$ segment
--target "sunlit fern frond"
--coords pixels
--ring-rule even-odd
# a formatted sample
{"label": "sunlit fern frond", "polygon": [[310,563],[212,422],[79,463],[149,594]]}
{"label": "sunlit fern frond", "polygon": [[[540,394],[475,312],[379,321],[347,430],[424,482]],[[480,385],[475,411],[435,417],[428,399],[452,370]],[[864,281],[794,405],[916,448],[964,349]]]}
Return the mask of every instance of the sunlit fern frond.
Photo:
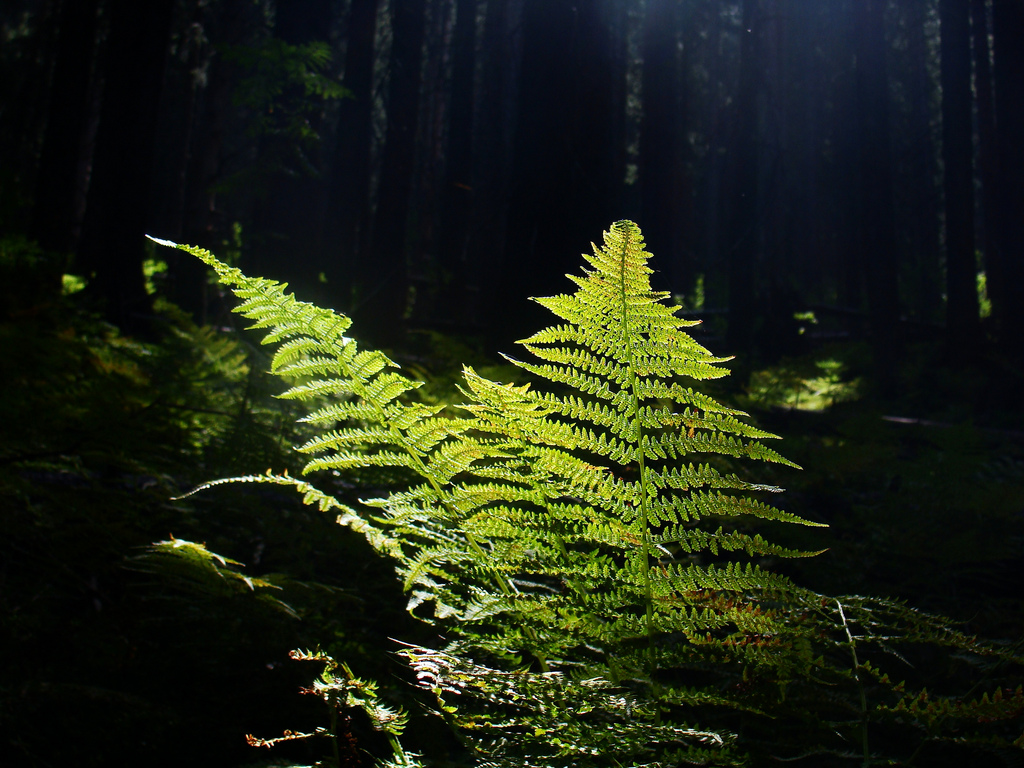
{"label": "sunlit fern frond", "polygon": [[[358,511],[304,481],[273,474],[230,479],[293,485],[307,501],[326,509],[339,508],[339,521],[363,534],[377,548],[394,559],[401,578],[414,593],[414,604],[434,601],[436,616],[460,615],[478,602],[468,573],[499,595],[510,596],[516,593],[499,558],[493,557],[490,542],[477,538],[474,522],[495,494],[481,491],[487,483],[500,482],[505,496],[515,487],[516,470],[503,466],[508,456],[499,445],[503,440],[477,428],[477,420],[442,414],[443,406],[426,405],[407,396],[422,384],[403,375],[392,360],[379,351],[359,349],[358,341],[346,335],[352,321],[344,315],[296,299],[283,283],[247,276],[200,248],[156,241],[188,252],[213,268],[219,278],[242,301],[234,310],[251,321],[251,328],[264,331],[263,344],[277,344],[270,370],[292,384],[280,397],[297,401],[309,410],[303,421],[317,425],[320,432],[296,450],[311,457],[305,465],[305,473],[381,468],[404,472],[413,484],[382,499],[365,499]],[[454,481],[465,474],[469,481]]]}
{"label": "sunlit fern frond", "polygon": [[421,685],[433,691],[445,716],[465,734],[467,744],[490,766],[532,766],[553,768],[624,765],[664,768],[686,764],[726,766],[742,764],[742,755],[733,749],[733,736],[692,725],[665,720],[649,700],[635,695],[628,687],[614,685],[604,678],[581,678],[559,673],[536,673],[523,670],[509,671],[467,661],[457,645],[444,653],[414,646],[401,652],[416,672]]}
{"label": "sunlit fern frond", "polygon": [[[516,568],[546,580],[559,573],[559,587],[588,619],[573,621],[580,645],[600,641],[613,654],[615,627],[622,629],[616,641],[628,646],[639,635],[653,639],[682,621],[691,637],[704,633],[688,611],[687,595],[697,590],[730,591],[750,601],[795,589],[787,580],[756,565],[759,558],[813,555],[769,542],[760,534],[743,530],[744,519],[814,524],[748,495],[779,489],[751,483],[708,463],[715,455],[792,464],[761,442],[774,436],[742,421],[743,414],[694,389],[694,383],[727,375],[722,363],[685,332],[696,323],[678,317],[666,293],[651,290],[647,254],[639,229],[630,222],[618,222],[606,233],[603,246],[595,247],[583,276],[571,276],[577,292],[537,300],[562,321],[520,342],[539,362],[511,361],[551,385],[547,388],[497,384],[467,369],[465,382],[479,426],[503,437],[506,449],[524,467],[523,478],[543,495],[529,511],[503,512],[507,528],[493,530],[492,541],[538,539],[557,542],[555,548],[508,549],[505,562],[510,565],[521,551]],[[720,624],[718,614],[705,616],[710,631]]]}
{"label": "sunlit fern frond", "polygon": [[[650,285],[649,257],[637,225],[623,220],[609,228],[572,293],[538,299],[559,321],[521,342],[533,361],[511,360],[534,378],[531,384],[498,383],[466,367],[461,388],[466,400],[457,414],[411,396],[419,385],[382,352],[360,350],[343,315],[298,301],[276,282],[248,277],[200,249],[178,246],[209,264],[242,301],[237,308],[276,348],[270,369],[290,382],[283,396],[303,406],[317,433],[297,449],[308,457],[305,473],[385,470],[402,482],[362,489],[371,497],[342,501],[305,480],[269,473],[235,480],[292,485],[311,504],[331,513],[393,560],[415,616],[440,624],[452,643],[444,652],[410,649],[410,661],[487,765],[735,765],[743,759],[728,732],[740,719],[753,733],[743,744],[775,743],[771,718],[787,716],[821,736],[819,754],[844,754],[848,737],[869,720],[911,716],[912,702],[897,713],[902,689],[879,672],[875,656],[898,657],[897,642],[921,642],[1019,665],[1021,653],[981,647],[945,622],[888,601],[851,597],[833,603],[772,570],[777,559],[816,555],[771,540],[781,524],[818,525],[765,501],[780,489],[748,479],[743,459],[795,466],[764,443],[775,436],[748,423],[745,414],[699,391],[702,382],[728,374],[722,363],[685,332],[694,325]],[[982,698],[949,716],[1011,712],[1003,697],[996,708]],[[887,700],[870,713],[865,705],[867,679]],[[762,748],[760,754],[803,754],[802,744]],[[705,730],[690,724],[706,716],[725,727]]]}

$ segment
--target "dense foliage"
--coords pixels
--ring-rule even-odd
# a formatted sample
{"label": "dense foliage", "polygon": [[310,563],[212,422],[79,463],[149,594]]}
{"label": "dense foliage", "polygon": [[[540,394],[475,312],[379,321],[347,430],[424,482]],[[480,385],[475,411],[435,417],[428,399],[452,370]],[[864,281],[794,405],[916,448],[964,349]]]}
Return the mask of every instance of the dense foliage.
{"label": "dense foliage", "polygon": [[[557,387],[549,391],[499,384],[465,370],[466,418],[403,397],[417,387],[381,352],[359,351],[345,316],[297,301],[275,282],[245,276],[204,251],[184,247],[209,264],[243,301],[237,309],[278,344],[271,370],[299,381],[283,395],[309,405],[305,420],[323,428],[299,450],[314,455],[305,471],[387,467],[409,476],[412,486],[353,506],[287,475],[246,476],[237,480],[295,486],[310,504],[329,511],[396,562],[414,613],[426,604],[450,641],[441,651],[414,645],[403,652],[471,751],[493,764],[741,764],[748,759],[813,757],[914,761],[931,743],[942,742],[999,750],[1010,746],[1024,695],[1007,686],[1021,661],[1013,649],[985,644],[899,602],[858,596],[829,597],[804,589],[762,567],[764,559],[808,554],[771,544],[742,521],[806,522],[745,495],[771,489],[735,475],[732,458],[783,459],[758,441],[771,435],[736,420],[741,414],[684,385],[684,381],[718,377],[717,360],[682,331],[687,326],[649,285],[646,251],[636,225],[619,221],[596,249],[576,294],[539,300],[564,320],[522,342],[541,362],[515,364]],[[966,693],[921,688],[891,661],[920,646],[934,658],[972,660],[986,668]],[[707,464],[681,463],[700,453]],[[393,741],[399,763],[410,759]]]}
{"label": "dense foliage", "polygon": [[[313,689],[334,703],[410,712],[403,743],[438,760],[464,761],[464,753],[423,711],[414,687],[387,652],[394,636],[428,649],[444,646],[431,626],[406,621],[392,567],[332,521],[271,485],[227,486],[171,504],[167,500],[203,480],[266,467],[302,469],[289,447],[309,439],[285,401],[270,399],[269,360],[232,328],[231,314],[217,315],[217,331],[198,328],[161,302],[161,341],[132,341],[81,308],[78,281],[61,276],[66,262],[22,239],[6,239],[0,248],[3,358],[0,482],[3,534],[0,544],[0,640],[7,663],[0,675],[0,728],[12,764],[32,766],[137,762],[157,766],[309,763],[333,751],[324,743],[287,740],[269,754],[245,747],[244,733],[267,737],[287,729],[334,731],[340,762],[354,765],[391,749],[366,718],[341,706],[327,718],[312,697],[295,695],[310,679],[308,667],[288,661],[288,649],[317,646],[352,669],[334,666]],[[915,346],[897,368],[908,395],[883,404],[874,393],[866,349],[840,344],[760,372],[738,393],[735,377],[703,381],[701,390],[751,411],[762,428],[785,435],[786,451],[805,471],[762,463],[757,475],[773,485],[787,484],[783,510],[829,523],[829,529],[788,526],[771,534],[792,549],[830,549],[821,557],[765,561],[763,565],[821,593],[885,594],[958,619],[963,632],[1008,639],[1024,637],[1022,594],[1017,586],[1022,565],[1024,474],[1017,378],[997,359],[944,366],[941,347]],[[510,381],[516,369],[499,369],[458,339],[423,333],[417,346],[390,355],[427,383],[411,393],[427,405],[465,401],[451,386],[457,362],[471,360],[480,375]],[[913,644],[901,650],[908,665],[884,655],[911,684],[941,694],[982,684],[972,695],[993,691],[1005,671]],[[876,722],[871,735],[880,747],[924,743],[911,765],[989,765],[1011,756],[983,745],[910,740]],[[315,481],[353,506],[409,479],[372,467]],[[454,676],[503,670],[437,653],[427,659]],[[786,732],[775,719],[767,736],[803,739],[805,724]],[[1003,685],[1004,700],[1020,681],[1012,672]],[[548,702],[556,691],[537,687],[533,700]],[[942,705],[928,699],[915,707],[940,712]],[[494,711],[470,709],[461,713],[472,720]],[[366,677],[381,681],[374,697]]]}
{"label": "dense foliage", "polygon": [[[168,304],[160,312],[161,341],[145,342],[124,337],[62,292],[61,261],[22,240],[0,241],[0,349],[0,650],[6,660],[0,672],[0,728],[5,764],[23,766],[141,764],[241,764],[251,758],[243,733],[284,728],[304,708],[292,696],[307,674],[288,661],[288,649],[313,642],[356,661],[404,620],[398,603],[393,611],[364,598],[363,591],[387,595],[391,581],[362,544],[342,535],[334,524],[281,494],[242,495],[233,493],[175,503],[169,501],[204,479],[256,466],[291,466],[288,448],[297,438],[292,414],[270,396],[260,351],[211,327],[199,328]],[[244,575],[208,556],[203,551],[247,564]],[[159,540],[176,543],[176,558],[150,546]],[[362,664],[378,677],[387,674],[388,664]]]}

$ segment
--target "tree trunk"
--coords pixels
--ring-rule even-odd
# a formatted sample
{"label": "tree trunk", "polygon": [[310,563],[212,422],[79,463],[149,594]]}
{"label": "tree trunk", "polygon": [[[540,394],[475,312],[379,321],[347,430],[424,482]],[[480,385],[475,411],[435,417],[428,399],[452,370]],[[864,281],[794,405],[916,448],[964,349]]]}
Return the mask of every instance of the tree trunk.
{"label": "tree trunk", "polygon": [[1006,319],[998,331],[1003,348],[1018,360],[1024,359],[1024,232],[1024,116],[1024,6],[1021,0],[993,0],[994,80],[999,179],[998,199],[1001,204],[996,218],[999,225],[995,243],[1002,269],[1003,309],[1001,315]]}
{"label": "tree trunk", "polygon": [[892,393],[895,388],[895,364],[901,347],[899,321],[899,300],[893,206],[892,160],[889,125],[888,81],[886,59],[887,47],[884,22],[885,0],[857,0],[857,93],[860,141],[860,240],[869,317],[869,328],[874,354],[877,380],[882,393]]}
{"label": "tree trunk", "polygon": [[904,147],[908,172],[904,184],[906,207],[904,227],[908,238],[907,266],[915,277],[906,287],[903,300],[913,307],[917,317],[926,323],[938,324],[943,319],[940,239],[942,218],[940,185],[934,181],[938,176],[938,162],[939,148],[932,128],[937,85],[929,71],[932,64],[925,28],[928,21],[928,7],[923,3],[908,3],[903,9],[908,38],[906,92],[909,101],[906,127],[907,135]]}
{"label": "tree trunk", "polygon": [[462,328],[467,327],[470,321],[466,299],[467,271],[466,257],[467,233],[474,192],[472,185],[474,77],[476,61],[476,32],[477,0],[459,0],[456,6],[454,38],[452,45],[452,80],[443,185],[441,191],[441,222],[437,237],[438,269],[440,273],[440,284],[433,314],[436,320]]}
{"label": "tree trunk", "polygon": [[456,23],[456,0],[431,0],[427,7],[422,84],[420,96],[413,192],[410,204],[411,216],[407,259],[409,304],[406,313],[410,322],[420,325],[432,323],[439,310],[446,313],[439,305],[440,295],[450,283],[450,273],[440,264],[439,241],[442,236],[441,217],[444,209],[449,146],[447,141],[452,119],[452,83],[451,60],[454,54],[454,34]]}
{"label": "tree trunk", "polygon": [[110,29],[103,53],[104,90],[85,217],[79,251],[82,265],[92,276],[89,290],[103,302],[107,318],[126,332],[145,332],[150,329],[151,301],[146,292],[142,272],[159,103],[174,0],[110,0]]}
{"label": "tree trunk", "polygon": [[677,0],[648,0],[645,10],[642,47],[642,90],[643,116],[640,129],[641,226],[648,246],[655,257],[655,264],[666,272],[667,282],[677,292],[688,293],[694,278],[694,271],[686,241],[690,199],[683,155],[685,132],[683,89],[684,76],[680,60],[681,50]]}
{"label": "tree trunk", "polygon": [[43,248],[66,253],[73,249],[79,223],[76,219],[76,200],[82,192],[85,182],[80,173],[80,162],[90,109],[89,101],[94,49],[96,44],[97,0],[64,0],[60,7],[57,54],[50,93],[50,108],[39,161],[30,230],[30,234]]}
{"label": "tree trunk", "polygon": [[729,305],[728,344],[733,352],[748,353],[753,347],[754,325],[757,316],[756,297],[758,236],[760,228],[758,217],[758,183],[759,153],[758,118],[758,68],[760,64],[760,23],[757,0],[743,0],[740,33],[740,69],[737,95],[735,132],[732,144],[731,192],[729,196],[730,226],[724,244],[727,249],[727,262],[729,273]]}
{"label": "tree trunk", "polygon": [[[988,23],[985,0],[970,0],[978,134],[978,174],[981,184],[982,227],[980,241],[980,249],[983,253],[988,292],[994,311],[1002,312],[1006,308],[1003,293],[1005,285],[998,250],[994,244],[998,227],[996,216],[1000,203],[998,197],[998,170],[996,166],[997,147]],[[1003,319],[997,314],[994,320],[1000,324]]]}
{"label": "tree trunk", "polygon": [[517,60],[517,51],[513,43],[513,34],[520,24],[510,8],[509,0],[488,0],[481,45],[481,74],[478,106],[474,111],[472,143],[472,194],[466,246],[467,271],[465,288],[467,323],[476,328],[483,328],[494,319],[492,296],[498,293],[503,265],[510,192],[513,131],[512,119],[517,71],[510,63]]}
{"label": "tree trunk", "polygon": [[361,257],[360,244],[364,242],[368,225],[370,196],[370,161],[372,137],[374,44],[379,0],[352,0],[348,22],[343,85],[351,95],[340,102],[335,144],[329,176],[327,215],[323,235],[326,249],[333,257],[327,265],[328,279],[347,288],[337,294],[345,311],[350,311],[356,298],[357,260]]}
{"label": "tree trunk", "polygon": [[523,7],[521,76],[519,80],[506,256],[496,303],[491,308],[500,325],[491,326],[494,339],[502,344],[523,336],[548,320],[544,313],[527,302],[526,298],[565,290],[564,274],[575,269],[579,254],[611,224],[611,189],[615,140],[613,132],[616,78],[623,75],[614,68],[608,30],[602,16],[602,2],[578,3],[569,0],[526,0]]}
{"label": "tree trunk", "polygon": [[426,17],[424,0],[403,0],[392,5],[392,26],[393,38],[387,111],[387,127],[382,159],[380,185],[371,238],[372,248],[361,256],[355,271],[361,288],[354,314],[364,335],[378,345],[390,345],[399,340],[404,324],[408,290],[407,252],[409,207],[413,181],[421,81],[421,68]]}
{"label": "tree trunk", "polygon": [[860,173],[859,94],[856,61],[856,20],[860,10],[851,2],[832,9],[831,25],[826,43],[837,50],[838,75],[834,79],[830,91],[835,94],[830,116],[829,142],[834,148],[833,159],[826,172],[830,178],[840,180],[834,187],[834,206],[831,217],[835,231],[829,235],[836,252],[836,296],[842,312],[843,332],[861,340],[865,335],[863,258],[860,249],[860,210],[861,204]]}
{"label": "tree trunk", "polygon": [[[213,47],[210,43],[212,9],[202,0],[187,0],[174,34],[179,38],[177,66],[170,67],[164,85],[162,116],[167,124],[159,127],[157,140],[162,149],[154,181],[165,191],[154,201],[155,211],[152,234],[214,250],[221,244],[207,232],[209,201],[205,189],[212,180],[213,170],[202,187],[198,188],[194,172],[198,165],[195,161],[218,133],[205,123],[203,107],[219,76],[215,62],[211,62]],[[159,255],[167,261],[168,269],[163,289],[175,304],[201,322],[206,322],[206,267],[200,261],[181,251],[164,251]],[[222,93],[222,104],[229,97]],[[198,195],[203,202],[197,203],[194,198]]]}
{"label": "tree trunk", "polygon": [[[290,143],[296,140],[265,134],[260,137],[261,149],[281,152],[283,167],[273,177],[264,195],[257,198],[254,226],[258,236],[253,239],[255,255],[265,271],[276,271],[278,265],[286,263],[290,280],[308,299],[317,303],[329,303],[330,284],[322,282],[321,275],[326,276],[327,258],[323,251],[322,231],[327,217],[327,186],[324,155],[331,144],[329,133],[332,127],[326,119],[326,110],[322,100],[318,109],[307,112],[306,125],[316,137],[305,152],[291,149]],[[274,36],[291,46],[301,46],[315,42],[328,42],[334,19],[334,3],[329,0],[289,0],[276,5]],[[304,95],[306,103],[317,102],[316,96]]]}
{"label": "tree trunk", "polygon": [[971,341],[977,334],[978,316],[974,230],[973,150],[971,82],[970,27],[968,0],[940,0],[942,116],[946,243],[947,329],[950,341],[960,348]]}

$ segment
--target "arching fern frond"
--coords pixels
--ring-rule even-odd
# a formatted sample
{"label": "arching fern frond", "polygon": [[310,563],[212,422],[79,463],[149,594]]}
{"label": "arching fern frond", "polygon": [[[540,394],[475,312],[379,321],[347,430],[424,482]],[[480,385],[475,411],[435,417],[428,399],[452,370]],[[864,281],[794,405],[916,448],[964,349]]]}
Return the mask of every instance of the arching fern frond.
{"label": "arching fern frond", "polygon": [[[467,400],[457,415],[409,396],[420,385],[381,352],[360,350],[345,316],[296,300],[280,283],[246,276],[200,249],[177,245],[210,265],[241,300],[238,310],[277,347],[270,369],[290,382],[284,397],[303,403],[318,433],[297,449],[308,457],[305,473],[386,468],[409,484],[345,504],[306,481],[269,473],[236,480],[290,485],[392,559],[416,616],[441,624],[453,643],[442,652],[412,647],[407,655],[449,719],[486,762],[495,765],[736,765],[745,760],[737,744],[758,745],[760,736],[745,716],[793,718],[822,737],[819,754],[845,754],[848,733],[864,732],[870,719],[916,716],[912,701],[853,651],[887,654],[899,638],[1001,657],[946,627],[945,622],[887,602],[844,597],[839,615],[833,603],[770,570],[772,559],[816,555],[772,542],[759,525],[817,525],[760,498],[780,489],[747,480],[738,459],[794,465],[764,443],[775,436],[744,421],[745,414],[699,391],[699,382],[727,375],[724,364],[685,332],[694,325],[650,285],[649,257],[637,225],[623,220],[613,225],[590,256],[574,293],[536,299],[560,320],[521,342],[531,360],[509,359],[533,377],[533,384],[499,384],[466,367],[461,389]],[[872,674],[888,703],[870,713],[864,703],[864,682]],[[955,715],[1010,710],[979,699]],[[741,721],[755,734],[737,741],[729,732]],[[707,718],[721,726],[708,730],[691,725]]]}

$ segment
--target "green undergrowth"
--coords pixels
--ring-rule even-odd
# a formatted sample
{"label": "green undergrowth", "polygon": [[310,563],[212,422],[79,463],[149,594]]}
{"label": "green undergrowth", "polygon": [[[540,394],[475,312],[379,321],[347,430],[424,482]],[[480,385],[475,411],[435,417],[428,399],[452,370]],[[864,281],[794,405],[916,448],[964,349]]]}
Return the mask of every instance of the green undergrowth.
{"label": "green undergrowth", "polygon": [[790,358],[776,365],[753,372],[750,376],[744,399],[750,406],[762,409],[777,408],[821,412],[839,403],[854,401],[864,398],[865,377],[857,373],[858,364],[865,351],[861,346],[852,345],[845,347],[831,347],[797,358]]}
{"label": "green undergrowth", "polygon": [[[293,467],[290,446],[302,438],[287,407],[275,400],[263,372],[268,362],[258,349],[223,331],[197,327],[172,306],[158,301],[160,341],[143,342],[123,337],[61,292],[61,262],[21,241],[5,241],[0,264],[0,286],[21,285],[0,316],[0,501],[0,654],[0,721],[5,765],[238,765],[258,762],[262,756],[245,745],[244,733],[282,730],[304,711],[315,717],[317,702],[293,695],[307,680],[307,671],[289,660],[290,649],[315,643],[386,678],[394,667],[376,653],[382,638],[407,622],[389,573],[363,543],[348,537],[328,519],[275,489],[229,490],[184,502],[170,501],[205,478],[256,466]],[[377,602],[392,589],[397,600]],[[305,761],[308,748],[294,753]]]}
{"label": "green undergrowth", "polygon": [[[330,519],[277,485],[225,486],[175,503],[170,500],[209,478],[273,469],[299,475],[302,465],[290,448],[309,438],[269,377],[270,358],[239,333],[197,327],[168,304],[159,301],[161,341],[145,343],[123,337],[61,294],[62,263],[19,242],[6,250],[2,287],[17,279],[24,290],[10,292],[0,324],[0,496],[4,500],[0,549],[0,651],[8,661],[0,674],[0,730],[13,765],[305,765],[323,757],[323,745],[286,739],[270,753],[245,746],[244,735],[327,727],[342,736],[338,764],[373,764],[368,754],[388,752],[387,736],[376,731],[363,711],[402,707],[412,713],[405,739],[437,764],[466,765],[466,753],[425,713],[408,670],[397,662],[390,637],[439,648],[438,630],[409,620],[390,565]],[[713,381],[706,391],[751,413],[753,424],[783,436],[786,456],[805,470],[758,468],[759,481],[788,486],[776,503],[787,513],[828,523],[830,528],[771,530],[771,537],[792,548],[830,551],[816,558],[764,560],[765,565],[818,592],[889,596],[955,619],[964,632],[1014,641],[1024,636],[1020,576],[1024,545],[1024,455],[1012,381],[993,363],[966,370],[937,365],[934,350],[914,350],[903,363],[904,399],[880,405],[874,397],[863,347],[840,345],[756,373],[741,394]],[[412,377],[427,382],[413,395],[428,407],[461,402],[459,365],[470,360],[484,377],[507,381],[524,375],[489,359],[472,343],[425,331],[392,355]],[[372,468],[318,478],[321,487],[347,503],[380,495],[408,480],[402,471]],[[908,674],[939,695],[986,670],[925,650],[906,657]],[[311,667],[288,658],[292,648],[322,649],[297,656],[329,667],[315,695],[348,697],[350,707],[329,724],[316,697],[295,695],[311,678]],[[977,766],[1007,754],[978,751]],[[455,675],[474,672],[439,656]],[[750,713],[726,723],[739,728]],[[537,687],[538,702],[554,693]]]}
{"label": "green undergrowth", "polygon": [[[944,363],[942,351],[925,345],[909,349],[900,371],[902,394],[881,404],[871,393],[863,351],[854,346],[826,349],[754,375],[744,402],[762,422],[784,436],[791,456],[806,469],[789,480],[785,506],[800,515],[817,509],[830,527],[815,539],[830,548],[826,557],[791,563],[800,580],[826,592],[842,589],[906,599],[920,607],[957,618],[969,629],[991,637],[1024,638],[1024,596],[1018,575],[1024,567],[1024,412],[1008,393],[1022,386],[1019,375],[993,361],[980,361],[974,371]],[[840,380],[859,383],[860,395],[816,409],[792,407],[817,384],[815,373],[821,360],[844,360]],[[787,380],[768,398],[764,398],[763,382]]]}
{"label": "green undergrowth", "polygon": [[[290,385],[282,397],[304,404],[304,421],[321,429],[301,447],[310,481],[274,471],[206,483],[198,491],[232,482],[293,488],[391,559],[408,595],[408,611],[438,631],[435,645],[407,642],[401,652],[442,717],[482,765],[748,765],[773,760],[874,764],[982,764],[1020,748],[1019,646],[979,640],[936,616],[887,598],[903,585],[853,577],[835,583],[836,598],[818,590],[831,571],[811,565],[819,545],[807,529],[833,513],[787,503],[774,508],[765,497],[793,463],[761,442],[776,436],[689,383],[722,379],[722,362],[681,330],[692,326],[649,285],[643,238],[634,223],[614,223],[574,281],[577,293],[535,299],[561,320],[520,343],[532,362],[506,358],[526,374],[526,383],[501,383],[464,368],[459,408],[437,393],[416,397],[425,377],[380,352],[360,349],[346,316],[300,301],[277,282],[245,275],[204,250],[173,244],[206,262],[241,301],[237,309],[276,349],[270,369]],[[882,418],[860,408],[861,383],[842,357],[798,361],[755,375],[745,399],[760,409],[761,423],[823,416],[852,408],[874,422]],[[327,665],[314,688],[329,703],[330,726],[263,740],[262,745],[328,734],[335,753],[323,765],[342,765],[338,714],[361,708],[390,736],[391,765],[421,764],[398,740],[406,718],[393,710],[381,720],[370,689],[329,655],[302,653]],[[927,571],[903,553],[918,531],[871,528],[864,517],[856,534],[928,582]],[[406,485],[369,489],[353,501],[323,486],[326,479],[386,467]],[[774,471],[750,473],[743,459],[773,462]],[[874,445],[860,455],[877,484],[878,464],[869,460]],[[786,578],[804,572],[814,588]],[[808,444],[808,463],[824,448]]]}

